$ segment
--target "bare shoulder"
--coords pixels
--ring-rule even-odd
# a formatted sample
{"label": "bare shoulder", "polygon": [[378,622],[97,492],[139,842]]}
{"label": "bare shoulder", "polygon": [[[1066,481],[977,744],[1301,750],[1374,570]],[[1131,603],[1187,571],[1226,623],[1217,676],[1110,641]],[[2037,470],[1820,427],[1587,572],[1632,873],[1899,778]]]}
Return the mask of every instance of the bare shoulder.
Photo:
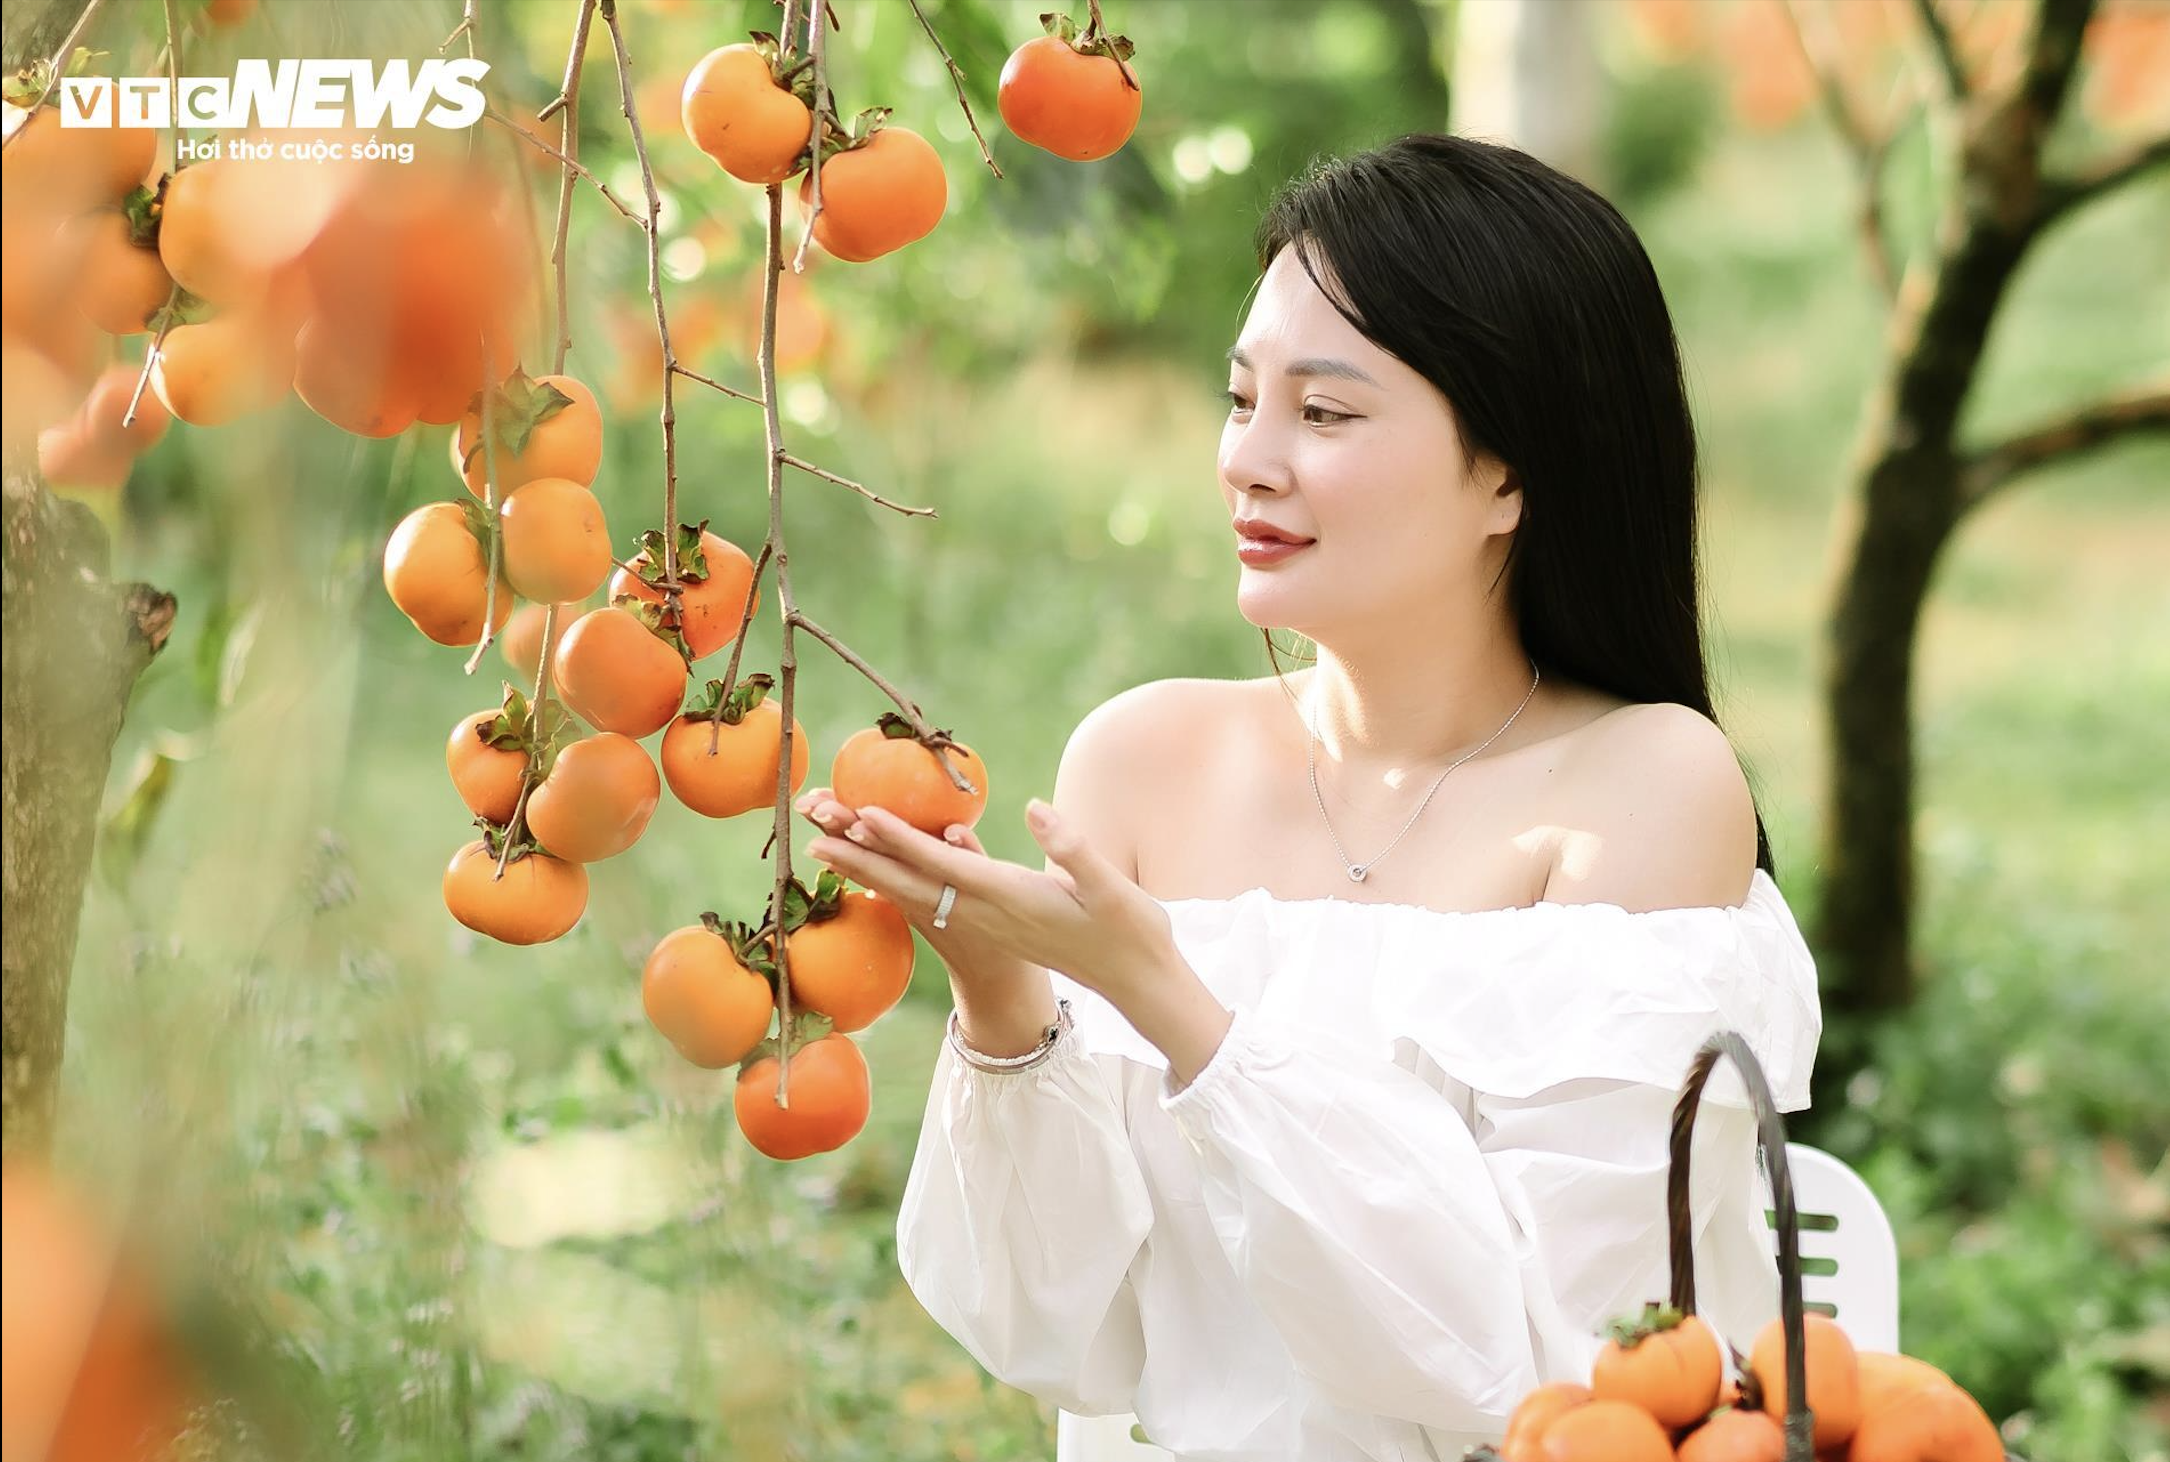
{"label": "bare shoulder", "polygon": [[1563,838],[1543,898],[1556,903],[1611,903],[1632,911],[1742,904],[1747,897],[1756,864],[1755,808],[1739,759],[1723,729],[1697,709],[1675,703],[1629,704],[1598,719],[1578,737],[1567,769],[1576,824]]}
{"label": "bare shoulder", "polygon": [[1069,737],[1059,765],[1051,801],[1064,818],[1080,829],[1088,842],[1133,880],[1138,877],[1138,832],[1149,809],[1163,804],[1167,793],[1208,761],[1207,738],[1200,732],[1216,712],[1215,689],[1226,683],[1196,678],[1173,678],[1148,682],[1117,693],[1087,713]]}

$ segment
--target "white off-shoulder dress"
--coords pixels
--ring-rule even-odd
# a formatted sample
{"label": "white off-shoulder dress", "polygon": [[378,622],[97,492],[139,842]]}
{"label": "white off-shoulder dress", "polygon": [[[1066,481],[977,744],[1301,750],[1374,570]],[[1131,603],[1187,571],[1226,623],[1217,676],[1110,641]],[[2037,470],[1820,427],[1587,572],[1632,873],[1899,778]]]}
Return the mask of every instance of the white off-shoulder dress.
{"label": "white off-shoulder dress", "polygon": [[[1757,1054],[1781,1110],[1803,1109],[1821,1021],[1812,956],[1774,880],[1757,869],[1745,904],[1634,912],[1609,904],[1554,904],[1466,913],[1331,898],[1282,900],[1259,887],[1232,898],[1164,900],[1181,952],[1235,1021],[1196,1080],[1172,1094],[1165,1058],[1104,999],[1056,973],[1076,1022],[1046,1061],[1023,1073],[981,1073],[942,1045],[896,1231],[902,1276],[929,1314],[998,1380],[1082,1416],[1134,1412],[1151,1440],[1188,1460],[1457,1458],[1467,1444],[1497,1439],[1516,1400],[1542,1380],[1587,1379],[1604,1321],[1667,1295],[1666,1186],[1670,1114],[1693,1053],[1717,1029],[1737,1030]],[[1729,1065],[1707,1086],[1696,1129],[1692,1183],[1699,1309],[1742,1349],[1777,1308],[1777,1281],[1750,1111]]]}

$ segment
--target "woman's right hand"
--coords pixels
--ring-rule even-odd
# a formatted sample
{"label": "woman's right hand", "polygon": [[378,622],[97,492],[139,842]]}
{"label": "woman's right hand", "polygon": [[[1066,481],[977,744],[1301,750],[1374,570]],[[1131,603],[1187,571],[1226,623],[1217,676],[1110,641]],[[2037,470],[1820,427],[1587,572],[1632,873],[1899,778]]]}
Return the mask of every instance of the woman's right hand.
{"label": "woman's right hand", "polygon": [[[929,910],[906,909],[906,916],[957,978],[999,989],[1006,980],[1034,967],[985,941],[978,941],[954,928],[933,929]],[[814,787],[803,792],[793,805],[814,825],[830,836],[844,837],[859,820],[857,811],[838,800],[829,787]],[[971,829],[963,826],[951,846],[985,857],[985,850]]]}

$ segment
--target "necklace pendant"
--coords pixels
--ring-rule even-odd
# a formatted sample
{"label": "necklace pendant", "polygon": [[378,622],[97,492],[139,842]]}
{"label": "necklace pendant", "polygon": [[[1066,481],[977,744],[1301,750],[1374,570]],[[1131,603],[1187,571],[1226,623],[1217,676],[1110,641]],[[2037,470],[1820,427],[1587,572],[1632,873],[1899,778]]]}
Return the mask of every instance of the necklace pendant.
{"label": "necklace pendant", "polygon": [[1348,867],[1348,875],[1352,882],[1362,882],[1367,875],[1368,869],[1364,864]]}

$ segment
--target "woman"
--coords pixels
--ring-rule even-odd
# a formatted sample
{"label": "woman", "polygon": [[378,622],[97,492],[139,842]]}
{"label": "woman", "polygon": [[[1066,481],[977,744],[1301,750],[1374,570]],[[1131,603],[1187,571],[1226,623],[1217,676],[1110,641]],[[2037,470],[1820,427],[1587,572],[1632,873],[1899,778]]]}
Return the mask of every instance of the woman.
{"label": "woman", "polygon": [[[1241,548],[1237,606],[1257,626],[1293,628],[1318,646],[1313,668],[1247,682],[1165,680],[1120,694],[1084,718],[1063,755],[1052,806],[1029,809],[1045,871],[990,860],[967,831],[939,840],[814,788],[799,804],[827,832],[810,853],[899,904],[950,967],[955,1006],[898,1223],[900,1267],[927,1310],[997,1378],[1081,1415],[1135,1413],[1154,1442],[1180,1455],[1229,1459],[1443,1458],[1498,1435],[1516,1399],[1545,1379],[1586,1379],[1604,1321],[1666,1294],[1664,1195],[1669,1112],[1690,1058],[1712,1030],[1736,1028],[1755,1046],[1783,1109],[1803,1108],[1819,1019],[1812,959],[1781,896],[1750,790],[1711,710],[1698,618],[1695,443],[1671,325],[1653,269],[1627,223],[1595,193],[1516,150],[1423,134],[1318,169],[1281,192],[1259,230],[1260,285],[1235,347],[1218,476]],[[1693,1170],[1701,1308],[1739,1346],[1777,1309],[1751,1122],[1736,1080],[1722,1071],[1705,1097]]]}

